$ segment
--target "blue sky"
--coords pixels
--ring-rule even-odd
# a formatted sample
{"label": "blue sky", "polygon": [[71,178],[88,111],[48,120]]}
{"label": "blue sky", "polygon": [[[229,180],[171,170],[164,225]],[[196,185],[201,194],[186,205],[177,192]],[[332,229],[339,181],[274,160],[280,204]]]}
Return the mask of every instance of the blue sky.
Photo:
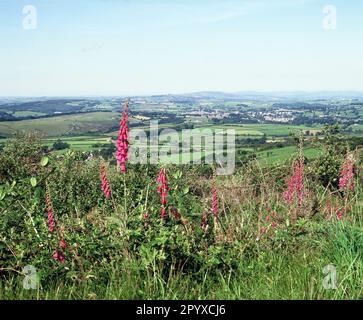
{"label": "blue sky", "polygon": [[[324,0],[65,0],[0,0],[0,96],[124,95],[170,93],[181,93],[205,90],[229,91],[287,91],[350,90],[363,91],[363,1]],[[327,31],[323,29],[323,8],[327,5],[334,5],[337,10],[337,29]],[[24,30],[22,23],[25,16],[22,12],[24,6],[31,4],[37,9],[37,28],[33,30]]]}

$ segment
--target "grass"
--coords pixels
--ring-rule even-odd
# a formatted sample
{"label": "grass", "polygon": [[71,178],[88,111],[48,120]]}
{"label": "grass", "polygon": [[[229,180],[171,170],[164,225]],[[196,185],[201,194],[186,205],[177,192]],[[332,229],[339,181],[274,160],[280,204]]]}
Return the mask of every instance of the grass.
{"label": "grass", "polygon": [[[344,223],[336,224],[322,224],[312,225],[310,235],[287,243],[285,248],[272,251],[265,251],[256,244],[254,256],[247,258],[241,259],[237,269],[224,274],[206,269],[199,279],[182,273],[171,274],[165,279],[158,270],[149,274],[141,269],[136,260],[111,261],[108,266],[92,272],[87,279],[69,284],[63,282],[55,283],[46,283],[36,290],[24,290],[21,285],[23,276],[13,276],[10,281],[0,283],[0,299],[203,299],[358,299],[363,297],[363,237],[361,230]],[[335,265],[337,272],[337,289],[325,289],[323,283],[325,276],[323,269],[328,264]],[[320,233],[326,235],[325,239],[318,238]],[[106,277],[108,282],[102,282]]]}

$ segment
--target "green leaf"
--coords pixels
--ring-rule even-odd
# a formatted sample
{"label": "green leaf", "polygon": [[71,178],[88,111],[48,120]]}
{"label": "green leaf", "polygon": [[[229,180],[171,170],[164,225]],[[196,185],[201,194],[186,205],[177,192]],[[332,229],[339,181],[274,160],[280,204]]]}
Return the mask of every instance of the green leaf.
{"label": "green leaf", "polygon": [[299,218],[297,221],[296,225],[299,227],[303,227],[306,223],[307,221],[303,218]]}
{"label": "green leaf", "polygon": [[32,177],[30,180],[30,182],[32,186],[32,187],[36,187],[37,183],[37,181],[35,177]]}
{"label": "green leaf", "polygon": [[40,187],[37,187],[35,191],[35,203],[39,203],[41,199],[41,191],[42,191]]}
{"label": "green leaf", "polygon": [[0,201],[4,199],[6,194],[5,190],[3,186],[1,186],[0,189]]}
{"label": "green leaf", "polygon": [[188,194],[190,189],[188,188],[190,187],[186,187],[183,189],[183,193],[184,195]]}
{"label": "green leaf", "polygon": [[49,161],[49,158],[46,156],[45,156],[42,158],[40,163],[42,167],[48,166],[47,165]]}
{"label": "green leaf", "polygon": [[180,179],[182,175],[182,172],[179,170],[177,171],[173,174],[174,179],[175,178],[176,179]]}

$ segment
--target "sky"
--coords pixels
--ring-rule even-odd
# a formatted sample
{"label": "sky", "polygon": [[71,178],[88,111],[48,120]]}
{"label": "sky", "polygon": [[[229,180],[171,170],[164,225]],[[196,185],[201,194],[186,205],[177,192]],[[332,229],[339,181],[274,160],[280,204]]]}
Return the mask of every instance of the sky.
{"label": "sky", "polygon": [[[0,0],[0,96],[60,96],[139,95],[209,91],[237,92],[242,91],[363,91],[363,1],[325,0],[26,0]],[[323,13],[327,5],[336,7],[336,24],[334,28],[332,11]],[[34,18],[34,11],[22,11],[27,4],[36,9],[36,24]]]}

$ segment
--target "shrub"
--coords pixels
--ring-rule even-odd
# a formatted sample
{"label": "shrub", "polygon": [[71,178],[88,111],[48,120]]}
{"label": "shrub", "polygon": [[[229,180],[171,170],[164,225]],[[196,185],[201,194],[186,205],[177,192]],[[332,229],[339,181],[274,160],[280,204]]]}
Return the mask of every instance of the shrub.
{"label": "shrub", "polygon": [[53,143],[53,149],[56,150],[60,150],[69,149],[70,147],[70,145],[68,143],[64,142],[59,139],[57,141]]}

